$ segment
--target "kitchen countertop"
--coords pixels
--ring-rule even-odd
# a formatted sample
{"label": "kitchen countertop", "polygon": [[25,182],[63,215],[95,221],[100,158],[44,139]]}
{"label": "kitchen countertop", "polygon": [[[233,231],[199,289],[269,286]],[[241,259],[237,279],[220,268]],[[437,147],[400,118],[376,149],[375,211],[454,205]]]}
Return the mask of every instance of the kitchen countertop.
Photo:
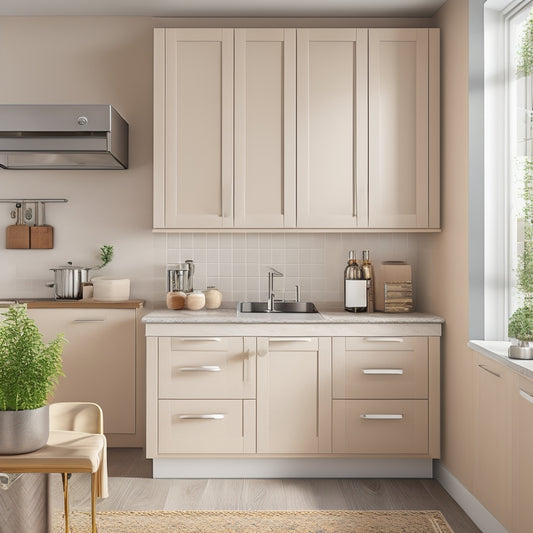
{"label": "kitchen countertop", "polygon": [[467,344],[470,348],[508,367],[512,370],[533,380],[533,360],[528,360],[512,359],[508,357],[508,348],[513,343],[506,341],[493,341],[471,340]]}
{"label": "kitchen countertop", "polygon": [[[222,308],[214,310],[203,310],[197,311],[160,309],[149,312],[141,319],[146,326],[146,336],[183,335],[303,335],[307,336],[354,335],[383,335],[440,336],[444,319],[435,315],[423,313],[347,313],[339,304],[317,304],[318,313],[242,313],[237,310],[237,304],[226,303]],[[386,333],[383,326],[387,326]]]}
{"label": "kitchen countertop", "polygon": [[144,304],[144,300],[132,300],[113,302],[95,301],[93,298],[81,300],[68,300],[40,298],[33,299],[17,298],[7,298],[0,301],[0,304],[17,303],[23,303],[27,304],[28,309],[46,309],[51,308],[61,309],[65,308],[88,309],[92,308],[99,309],[135,309],[142,308]]}

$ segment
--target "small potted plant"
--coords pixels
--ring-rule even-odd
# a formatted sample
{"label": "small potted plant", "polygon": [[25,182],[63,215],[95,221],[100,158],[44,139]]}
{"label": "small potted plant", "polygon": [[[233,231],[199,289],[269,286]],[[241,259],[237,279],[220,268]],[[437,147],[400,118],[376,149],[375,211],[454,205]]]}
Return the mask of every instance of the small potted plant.
{"label": "small potted plant", "polygon": [[49,436],[49,418],[48,399],[55,389],[59,377],[63,375],[61,356],[65,340],[63,333],[47,344],[42,340],[42,336],[34,320],[27,315],[27,305],[11,305],[0,320],[0,454],[15,454],[31,452],[45,445]]}

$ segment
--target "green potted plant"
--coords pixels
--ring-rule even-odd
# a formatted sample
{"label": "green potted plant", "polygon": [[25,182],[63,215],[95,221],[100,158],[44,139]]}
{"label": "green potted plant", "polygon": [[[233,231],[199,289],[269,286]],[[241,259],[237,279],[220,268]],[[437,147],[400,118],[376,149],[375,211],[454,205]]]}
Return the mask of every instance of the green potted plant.
{"label": "green potted plant", "polygon": [[27,305],[11,305],[0,320],[0,454],[12,454],[25,453],[36,450],[46,444],[49,434],[49,424],[48,399],[55,389],[59,377],[63,375],[61,356],[65,340],[64,335],[60,334],[48,344],[42,341],[42,336],[34,320],[27,315]]}
{"label": "green potted plant", "polygon": [[533,339],[533,161],[529,158],[524,162],[523,175],[523,188],[522,192],[523,204],[522,217],[524,241],[522,250],[518,258],[517,275],[517,287],[523,296],[523,305],[516,310],[509,319],[508,328],[508,336],[518,340],[518,344],[509,347],[509,357],[520,359],[533,359],[533,350],[529,344]]}

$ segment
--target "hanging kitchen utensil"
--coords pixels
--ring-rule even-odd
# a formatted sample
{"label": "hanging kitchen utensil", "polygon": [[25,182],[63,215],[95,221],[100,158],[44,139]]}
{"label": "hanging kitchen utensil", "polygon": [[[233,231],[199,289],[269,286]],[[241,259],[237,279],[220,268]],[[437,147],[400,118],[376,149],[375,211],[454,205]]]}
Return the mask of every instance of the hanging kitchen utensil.
{"label": "hanging kitchen utensil", "polygon": [[30,248],[30,227],[23,223],[22,204],[20,203],[16,203],[16,221],[15,225],[6,226],[6,249],[26,249]]}
{"label": "hanging kitchen utensil", "polygon": [[32,249],[49,249],[53,248],[53,227],[45,224],[45,202],[35,202],[35,225],[30,228],[30,244]]}

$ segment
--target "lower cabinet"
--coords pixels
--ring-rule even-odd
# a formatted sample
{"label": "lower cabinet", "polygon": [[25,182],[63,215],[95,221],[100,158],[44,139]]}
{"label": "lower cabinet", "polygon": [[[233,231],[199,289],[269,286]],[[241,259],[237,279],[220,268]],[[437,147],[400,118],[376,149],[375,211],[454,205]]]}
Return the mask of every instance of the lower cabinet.
{"label": "lower cabinet", "polygon": [[440,453],[440,339],[436,337],[227,337],[201,337],[147,336],[147,419],[146,452],[149,458],[204,454],[216,455],[235,454],[306,456],[334,454],[368,456],[376,455],[438,458]]}
{"label": "lower cabinet", "polygon": [[331,417],[330,413],[331,397],[331,343],[329,338],[305,337],[290,338],[284,337],[264,338],[257,338],[258,359],[257,378],[257,453],[303,454],[329,453],[331,449]]}
{"label": "lower cabinet", "polygon": [[48,341],[56,337],[58,333],[63,333],[67,340],[63,352],[63,369],[65,376],[59,379],[58,385],[51,401],[83,401],[94,402],[100,405],[104,414],[104,431],[111,446],[139,445],[136,432],[136,309],[72,309],[46,308],[48,309],[28,309],[28,314],[35,320],[43,335],[44,340]]}
{"label": "lower cabinet", "polygon": [[512,415],[510,399],[511,371],[504,366],[476,352],[474,359],[474,434],[475,443],[473,491],[476,497],[507,529],[511,530],[512,518],[512,503],[511,492],[512,475],[511,468],[512,462],[511,447]]}
{"label": "lower cabinet", "polygon": [[513,492],[513,513],[514,521],[512,531],[518,533],[530,533],[533,526],[533,507],[532,503],[533,491],[532,487],[533,469],[533,381],[517,374],[513,375],[512,394],[513,430]]}

